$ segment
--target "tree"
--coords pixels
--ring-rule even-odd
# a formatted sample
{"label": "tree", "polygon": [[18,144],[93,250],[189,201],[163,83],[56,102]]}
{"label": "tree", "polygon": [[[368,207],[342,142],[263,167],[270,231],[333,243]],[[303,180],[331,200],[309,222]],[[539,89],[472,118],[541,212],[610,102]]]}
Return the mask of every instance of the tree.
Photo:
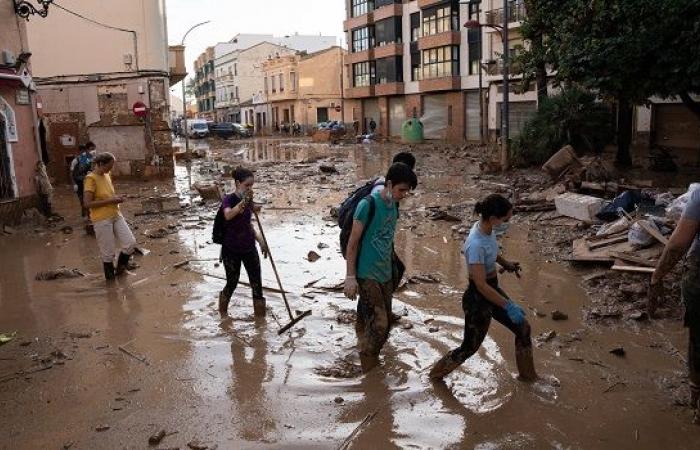
{"label": "tree", "polygon": [[534,67],[543,60],[555,71],[557,82],[573,83],[597,93],[603,98],[615,100],[618,108],[617,163],[624,166],[631,165],[629,149],[631,144],[633,111],[634,105],[646,103],[651,96],[658,95],[664,97],[678,96],[700,116],[700,105],[693,101],[690,94],[700,92],[700,62],[696,59],[700,52],[700,45],[697,41],[700,24],[700,2],[692,0],[592,0],[584,2],[577,0],[531,0],[537,7],[533,22],[543,37],[541,49],[534,46],[523,54],[524,67]]}
{"label": "tree", "polygon": [[525,58],[517,57],[515,67],[520,67],[522,72],[523,77],[524,91],[528,91],[530,83],[534,80],[536,84],[538,105],[542,104],[548,96],[547,65],[547,56],[545,44],[545,35],[550,27],[546,22],[548,16],[539,9],[542,2],[535,0],[525,0],[524,3],[527,14],[522,26],[521,31],[523,38],[528,41],[530,46]]}

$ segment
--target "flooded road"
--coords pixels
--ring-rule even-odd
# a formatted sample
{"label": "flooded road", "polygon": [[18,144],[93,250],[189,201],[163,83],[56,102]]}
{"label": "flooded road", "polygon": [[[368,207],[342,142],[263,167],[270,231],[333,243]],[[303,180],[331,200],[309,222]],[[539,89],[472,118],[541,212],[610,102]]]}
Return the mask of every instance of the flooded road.
{"label": "flooded road", "polygon": [[[255,448],[337,449],[364,420],[349,448],[475,448],[479,449],[700,448],[700,429],[690,424],[690,409],[675,405],[670,392],[684,387],[684,331],[676,320],[606,326],[586,324],[582,310],[589,300],[580,286],[582,271],[543,258],[526,222],[513,227],[503,244],[505,253],[524,267],[522,280],[505,274],[501,279],[504,289],[526,307],[535,336],[556,332],[536,344],[535,359],[542,381],[530,385],[517,381],[512,334],[494,322],[481,350],[442,383],[432,384],[426,376],[431,364],[460,343],[463,329],[461,299],[467,276],[455,223],[427,219],[430,208],[463,205],[466,209],[491,188],[469,161],[449,158],[431,145],[417,148],[419,190],[402,204],[396,248],[407,266],[407,277],[421,274],[394,296],[393,311],[403,316],[383,350],[380,368],[361,374],[354,330],[354,305],[336,288],[344,279],[344,261],[338,251],[338,229],[329,213],[359,182],[385,172],[398,146],[330,146],[283,140],[234,141],[229,148],[213,148],[189,169],[180,165],[173,185],[124,183],[116,188],[132,195],[125,208],[140,244],[151,252],[137,260],[141,267],[114,287],[106,288],[101,276],[95,241],[79,232],[78,203],[68,192],[59,196],[57,207],[76,231],[72,234],[28,228],[13,236],[0,237],[3,266],[0,276],[0,332],[18,331],[18,338],[0,348],[0,449],[63,448],[148,448],[148,437],[163,428],[168,434],[158,448],[188,448],[188,444],[222,449]],[[223,268],[218,264],[219,246],[211,244],[211,226],[217,205],[200,206],[190,184],[215,179],[222,169],[240,164],[256,168],[256,198],[266,202],[260,217],[292,308],[314,312],[280,337],[276,331],[289,321],[280,295],[266,290],[268,317],[254,318],[250,288],[239,285],[229,309],[231,318],[220,319],[215,301],[225,282]],[[192,206],[180,214],[139,216],[140,197],[175,191]],[[33,280],[36,272],[61,266],[81,269],[86,278],[43,282]],[[264,286],[278,288],[269,261],[262,260]],[[321,175],[317,164],[334,164],[340,174]],[[145,235],[160,227],[169,233],[154,240]],[[550,316],[555,309],[568,315],[567,321],[553,321]],[[188,259],[197,260],[177,270],[173,265]],[[321,255],[314,263],[306,258],[310,250]],[[623,345],[624,358],[608,353]]]}

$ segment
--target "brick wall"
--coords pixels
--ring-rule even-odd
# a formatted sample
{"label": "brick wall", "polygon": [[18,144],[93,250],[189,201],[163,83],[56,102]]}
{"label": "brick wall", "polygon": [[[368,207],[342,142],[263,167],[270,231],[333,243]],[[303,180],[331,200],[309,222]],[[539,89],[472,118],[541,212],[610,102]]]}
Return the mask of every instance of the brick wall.
{"label": "brick wall", "polygon": [[[448,108],[451,108],[451,114],[448,112],[448,124],[446,132],[447,141],[451,143],[460,143],[464,141],[465,131],[465,95],[461,92],[451,92],[447,94],[448,104]],[[449,119],[450,114],[451,116],[451,122]]]}

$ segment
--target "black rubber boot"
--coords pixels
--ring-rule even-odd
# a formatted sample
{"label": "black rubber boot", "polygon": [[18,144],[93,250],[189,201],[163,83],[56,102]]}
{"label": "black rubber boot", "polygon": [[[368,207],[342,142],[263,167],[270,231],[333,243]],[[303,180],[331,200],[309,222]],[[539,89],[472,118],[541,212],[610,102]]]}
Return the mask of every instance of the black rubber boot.
{"label": "black rubber boot", "polygon": [[115,271],[114,264],[110,262],[111,263],[103,263],[105,278],[108,281],[113,281],[115,278]]}
{"label": "black rubber boot", "polygon": [[266,299],[263,297],[259,297],[257,298],[253,298],[254,314],[257,317],[264,317],[266,314]]}
{"label": "black rubber boot", "polygon": [[127,270],[130,258],[130,255],[124,253],[120,253],[117,264],[116,273],[117,276],[123,275]]}
{"label": "black rubber boot", "polygon": [[453,359],[451,353],[448,353],[436,363],[432,368],[429,374],[430,379],[434,381],[439,381],[449,374],[462,364],[461,363]]}
{"label": "black rubber boot", "polygon": [[228,314],[228,309],[231,298],[230,296],[226,296],[225,292],[222,290],[219,295],[218,308],[219,312],[221,316],[224,316]]}

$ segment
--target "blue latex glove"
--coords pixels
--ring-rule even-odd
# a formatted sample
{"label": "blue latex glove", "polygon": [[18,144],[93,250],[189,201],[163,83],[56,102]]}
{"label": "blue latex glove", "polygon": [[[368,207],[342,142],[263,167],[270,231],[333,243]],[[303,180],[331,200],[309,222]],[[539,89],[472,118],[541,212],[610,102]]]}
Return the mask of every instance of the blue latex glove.
{"label": "blue latex glove", "polygon": [[522,307],[517,304],[511,300],[507,300],[506,309],[507,314],[511,321],[517,325],[522,325],[525,319],[525,312]]}

